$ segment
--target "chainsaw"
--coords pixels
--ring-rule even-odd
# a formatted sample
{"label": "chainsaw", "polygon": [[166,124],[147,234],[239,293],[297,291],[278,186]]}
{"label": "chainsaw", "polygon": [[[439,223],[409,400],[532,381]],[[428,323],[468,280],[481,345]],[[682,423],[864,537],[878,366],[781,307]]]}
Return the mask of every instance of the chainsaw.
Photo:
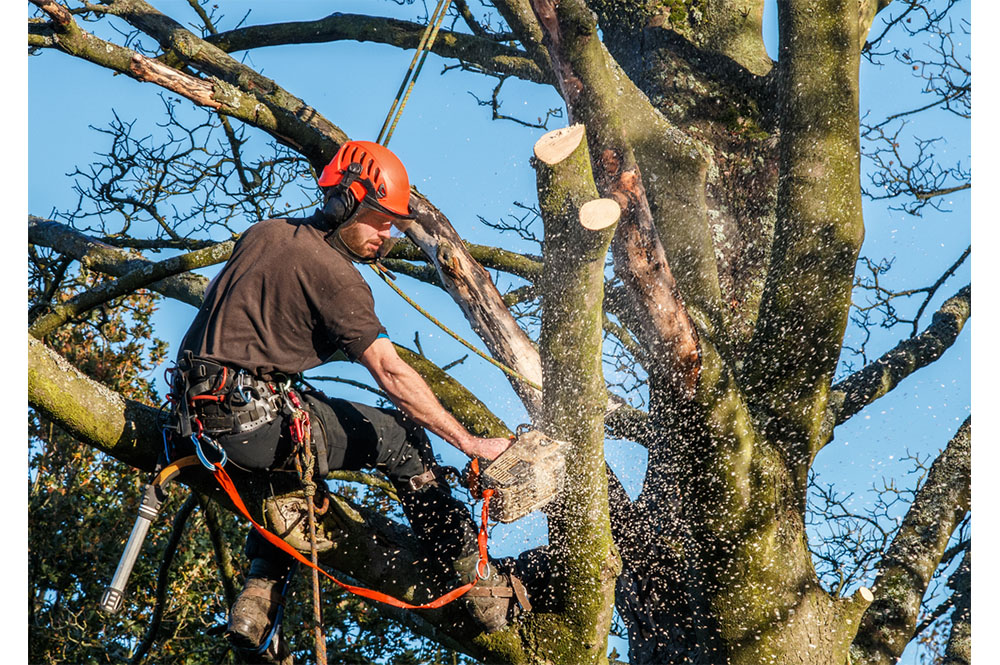
{"label": "chainsaw", "polygon": [[506,523],[515,521],[536,510],[543,508],[559,495],[564,488],[566,463],[564,456],[569,444],[549,437],[537,430],[529,430],[521,426],[512,445],[492,461],[474,459],[468,463],[462,475],[464,483],[477,500],[482,497],[483,489],[493,489],[494,493],[490,503],[490,515],[492,519]]}

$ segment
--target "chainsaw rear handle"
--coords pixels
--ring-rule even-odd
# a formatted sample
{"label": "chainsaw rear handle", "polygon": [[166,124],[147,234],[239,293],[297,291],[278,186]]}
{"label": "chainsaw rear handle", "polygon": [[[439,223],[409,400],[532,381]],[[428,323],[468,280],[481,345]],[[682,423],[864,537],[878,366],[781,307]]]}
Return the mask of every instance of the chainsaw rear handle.
{"label": "chainsaw rear handle", "polygon": [[151,483],[146,486],[136,520],[113,578],[100,600],[99,609],[110,615],[116,614],[123,606],[125,590],[134,565],[142,548],[150,526],[158,515],[166,495],[159,484]]}

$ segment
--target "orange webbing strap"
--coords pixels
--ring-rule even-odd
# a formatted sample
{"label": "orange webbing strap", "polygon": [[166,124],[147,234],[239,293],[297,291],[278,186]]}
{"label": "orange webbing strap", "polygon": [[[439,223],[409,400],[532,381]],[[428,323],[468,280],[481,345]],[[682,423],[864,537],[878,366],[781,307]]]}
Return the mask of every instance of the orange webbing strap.
{"label": "orange webbing strap", "polygon": [[[435,609],[441,607],[462,596],[476,584],[478,576],[471,582],[457,588],[426,604],[414,605],[380,592],[343,583],[314,564],[276,535],[266,530],[251,517],[227,472],[219,464],[215,464],[214,474],[217,480],[237,509],[265,539],[303,564],[321,573],[342,588],[354,594],[404,609]],[[489,500],[493,490],[487,490],[484,494],[484,503],[482,511],[482,523],[477,537],[480,562],[488,562],[487,553],[487,530]]]}

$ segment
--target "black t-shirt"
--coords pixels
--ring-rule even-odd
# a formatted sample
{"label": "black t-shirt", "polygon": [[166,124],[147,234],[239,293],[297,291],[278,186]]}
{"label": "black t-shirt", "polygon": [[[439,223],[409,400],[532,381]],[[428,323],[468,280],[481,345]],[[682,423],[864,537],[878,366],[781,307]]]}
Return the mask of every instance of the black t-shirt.
{"label": "black t-shirt", "polygon": [[227,264],[208,287],[204,302],[181,345],[181,351],[190,350],[194,355],[245,369],[259,376],[276,372],[295,374],[327,362],[338,351],[342,351],[352,360],[357,360],[367,347],[386,331],[375,314],[371,290],[353,263],[344,255],[326,243],[315,216],[304,219],[273,219],[260,222],[248,229],[237,243]]}

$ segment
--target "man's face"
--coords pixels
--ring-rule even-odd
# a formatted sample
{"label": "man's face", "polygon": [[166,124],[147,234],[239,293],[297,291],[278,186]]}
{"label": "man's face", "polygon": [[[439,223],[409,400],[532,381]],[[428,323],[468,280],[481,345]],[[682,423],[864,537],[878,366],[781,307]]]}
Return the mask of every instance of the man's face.
{"label": "man's face", "polygon": [[351,221],[339,229],[339,235],[342,242],[354,253],[364,258],[374,258],[385,241],[390,237],[392,228],[392,218],[388,215],[369,208],[362,207]]}

